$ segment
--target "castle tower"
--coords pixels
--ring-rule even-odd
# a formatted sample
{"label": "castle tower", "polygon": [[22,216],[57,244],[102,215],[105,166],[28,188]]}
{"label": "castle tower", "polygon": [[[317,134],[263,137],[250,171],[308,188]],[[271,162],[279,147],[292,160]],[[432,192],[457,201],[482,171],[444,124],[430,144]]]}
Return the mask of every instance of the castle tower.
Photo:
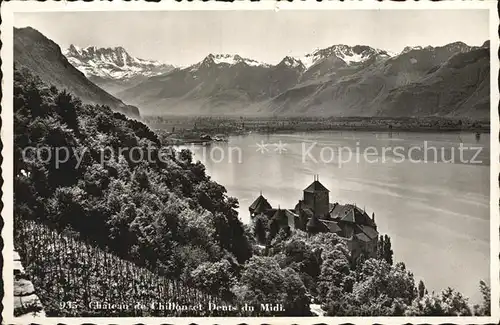
{"label": "castle tower", "polygon": [[306,228],[307,233],[310,234],[316,234],[322,231],[321,223],[316,215],[313,215],[309,220],[307,223]]}
{"label": "castle tower", "polygon": [[327,216],[329,212],[329,190],[325,187],[319,182],[319,177],[315,175],[314,180],[307,188],[303,190],[304,198],[304,203],[313,211],[314,215],[321,218]]}
{"label": "castle tower", "polygon": [[272,209],[272,207],[265,197],[263,196],[261,191],[259,196],[252,204],[249,208],[250,216],[252,220],[256,215],[266,211]]}

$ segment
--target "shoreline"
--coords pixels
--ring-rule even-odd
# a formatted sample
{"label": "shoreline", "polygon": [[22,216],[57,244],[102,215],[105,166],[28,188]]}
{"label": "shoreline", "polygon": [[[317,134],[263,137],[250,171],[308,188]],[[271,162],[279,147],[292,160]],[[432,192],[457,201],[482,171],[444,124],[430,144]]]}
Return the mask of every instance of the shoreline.
{"label": "shoreline", "polygon": [[402,132],[421,133],[466,133],[487,134],[491,133],[490,120],[455,119],[432,117],[417,118],[413,117],[403,118],[393,118],[379,117],[375,118],[355,117],[331,118],[260,118],[247,118],[243,117],[239,119],[218,117],[207,118],[193,117],[157,117],[144,118],[144,122],[167,142],[179,144],[188,143],[207,143],[216,142],[217,138],[225,141],[230,136],[240,136],[254,133],[259,134],[271,134],[319,132],[363,132],[398,133]]}
{"label": "shoreline", "polygon": [[[252,130],[237,132],[228,132],[225,137],[246,136],[253,134],[265,135],[282,134],[291,134],[316,132],[327,133],[351,132],[380,133],[384,133],[388,134],[395,133],[454,133],[486,134],[490,135],[491,131],[489,128],[418,128],[391,128],[393,129],[370,127],[347,127],[343,128],[337,128],[299,129],[279,129],[270,131],[264,130]],[[216,143],[227,143],[228,140],[221,141],[194,139],[183,139],[178,137],[172,138],[167,138],[168,142],[172,141],[171,145],[180,145],[191,144],[206,145]],[[200,133],[208,134],[212,133],[207,129],[201,129]],[[161,132],[165,129],[154,129],[155,132]]]}
{"label": "shoreline", "polygon": [[[423,128],[392,128],[392,129],[372,127],[346,127],[342,128],[321,128],[315,129],[297,130],[295,129],[277,130],[269,132],[261,131],[251,131],[250,133],[268,134],[287,133],[310,132],[339,132],[348,131],[369,132],[398,133],[402,132],[421,133],[448,133],[455,132],[478,133],[483,133],[487,134],[491,133],[490,128]],[[244,133],[248,135],[248,132]]]}

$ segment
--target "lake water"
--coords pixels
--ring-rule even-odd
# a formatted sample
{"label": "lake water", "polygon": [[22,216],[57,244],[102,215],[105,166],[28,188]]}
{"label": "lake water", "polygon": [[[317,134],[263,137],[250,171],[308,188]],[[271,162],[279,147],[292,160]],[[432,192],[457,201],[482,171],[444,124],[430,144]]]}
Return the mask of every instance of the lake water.
{"label": "lake water", "polygon": [[[195,157],[204,162],[208,173],[215,180],[226,187],[228,194],[239,199],[240,207],[240,218],[247,223],[249,219],[248,207],[261,191],[274,207],[293,208],[302,195],[302,190],[313,181],[313,175],[318,174],[320,180],[330,191],[330,202],[355,203],[366,210],[370,216],[374,211],[379,232],[391,236],[395,261],[403,261],[414,274],[417,281],[423,279],[429,291],[439,291],[450,286],[470,297],[472,302],[480,302],[479,279],[489,283],[489,227],[490,223],[489,204],[489,157],[490,153],[489,134],[483,134],[479,137],[471,133],[385,133],[352,131],[354,132],[322,132],[266,135],[256,134],[230,137],[229,142],[195,147]],[[442,162],[441,155],[448,161],[454,151],[455,161],[448,163]],[[423,151],[427,147],[427,163],[416,161],[424,158]],[[437,148],[438,163],[434,159],[434,152],[430,147]],[[466,148],[460,158],[459,148],[461,144]],[[362,152],[369,147],[369,155],[366,159]],[[353,154],[349,161],[348,147]],[[356,157],[356,148],[361,153]]]}

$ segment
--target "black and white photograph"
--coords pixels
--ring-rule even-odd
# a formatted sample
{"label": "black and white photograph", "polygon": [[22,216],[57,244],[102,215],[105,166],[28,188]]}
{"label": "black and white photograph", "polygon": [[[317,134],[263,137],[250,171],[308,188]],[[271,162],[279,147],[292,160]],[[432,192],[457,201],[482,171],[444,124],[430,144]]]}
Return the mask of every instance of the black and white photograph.
{"label": "black and white photograph", "polygon": [[2,137],[3,219],[5,297],[3,318],[14,324],[76,318],[81,324],[100,317],[129,319],[144,324],[143,317],[165,318],[210,317],[234,319],[284,317],[321,323],[335,316],[356,324],[356,317],[374,318],[399,317],[397,323],[479,323],[499,321],[498,127],[498,45],[496,1],[468,2],[458,7],[433,5],[378,3],[378,7],[345,3],[301,6],[297,3],[247,6],[235,3],[207,9],[187,3],[140,11],[140,4],[115,3],[100,10],[99,3],[53,3],[54,9],[27,10],[27,2],[1,6],[7,26],[2,25],[3,61]]}

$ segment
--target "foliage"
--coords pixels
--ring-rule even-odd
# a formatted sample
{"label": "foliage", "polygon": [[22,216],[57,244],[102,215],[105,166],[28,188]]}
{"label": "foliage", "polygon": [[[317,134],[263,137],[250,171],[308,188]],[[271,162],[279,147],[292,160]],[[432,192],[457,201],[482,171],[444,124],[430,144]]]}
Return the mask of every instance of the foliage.
{"label": "foliage", "polygon": [[161,268],[172,278],[189,280],[191,274],[200,264],[223,262],[224,255],[242,264],[252,255],[251,246],[236,211],[238,204],[237,200],[227,196],[225,188],[210,179],[201,163],[193,162],[192,155],[188,150],[177,151],[172,148],[161,148],[157,135],[141,122],[129,119],[119,113],[113,113],[108,107],[84,104],[65,90],[59,91],[54,87],[48,87],[26,70],[16,70],[14,74],[14,130],[15,217],[49,224],[59,231],[71,229],[79,233],[82,239],[92,241],[98,246],[109,249],[118,256],[151,270]]}
{"label": "foliage", "polygon": [[408,316],[470,316],[472,315],[470,307],[468,303],[468,299],[462,296],[462,294],[451,288],[447,288],[438,295],[434,294],[425,294],[422,298],[418,298],[414,300],[411,306],[407,309],[405,314]]}
{"label": "foliage", "polygon": [[426,290],[424,282],[421,280],[420,279],[418,286],[418,294],[419,298],[423,298],[423,297],[426,293],[427,290]]}
{"label": "foliage", "polygon": [[230,290],[235,281],[233,269],[229,261],[225,260],[217,262],[206,262],[201,264],[193,271],[191,273],[192,280],[196,287],[214,296],[221,297],[226,300],[232,300],[232,294]]}
{"label": "foliage", "polygon": [[[232,289],[236,296],[239,303],[252,305],[256,310],[261,309],[260,304],[282,304],[284,311],[281,315],[307,315],[310,313],[309,308],[309,299],[306,294],[306,290],[297,272],[290,268],[282,269],[273,257],[267,257],[253,256],[245,265],[242,271],[240,280],[236,286]],[[260,310],[260,315],[280,315],[274,312],[270,313],[264,310]]]}
{"label": "foliage", "polygon": [[474,315],[481,316],[490,316],[491,314],[491,289],[482,279],[480,282],[480,291],[482,295],[483,299],[481,305],[475,305],[474,308]]}
{"label": "foliage", "polygon": [[[416,284],[413,274],[406,268],[405,264],[400,262],[392,266],[392,249],[387,236],[383,236],[384,245],[380,245],[382,254],[376,259],[361,259],[356,263],[352,263],[350,253],[345,239],[330,233],[321,233],[314,236],[309,236],[300,231],[294,231],[288,238],[276,238],[268,248],[268,253],[279,265],[282,269],[289,268],[296,271],[310,294],[313,302],[321,304],[323,310],[330,316],[393,316],[416,315],[470,315],[471,311],[467,299],[454,290],[448,289],[438,296],[428,294],[423,281]],[[486,294],[490,291],[484,290]]]}
{"label": "foliage", "polygon": [[269,231],[269,227],[267,218],[264,215],[260,214],[254,217],[254,235],[256,239],[259,244],[265,244],[267,239],[267,232]]}
{"label": "foliage", "polygon": [[385,260],[388,263],[392,265],[393,263],[393,252],[391,243],[390,238],[388,235],[384,235],[383,237],[382,234],[379,238],[378,242],[377,251],[377,258]]}
{"label": "foliage", "polygon": [[407,271],[402,263],[393,266],[384,261],[375,259],[368,259],[355,271],[352,288],[336,289],[336,296],[331,294],[325,302],[326,308],[329,315],[366,316],[376,316],[403,315],[406,306],[410,304],[416,296],[416,290],[413,275]]}

